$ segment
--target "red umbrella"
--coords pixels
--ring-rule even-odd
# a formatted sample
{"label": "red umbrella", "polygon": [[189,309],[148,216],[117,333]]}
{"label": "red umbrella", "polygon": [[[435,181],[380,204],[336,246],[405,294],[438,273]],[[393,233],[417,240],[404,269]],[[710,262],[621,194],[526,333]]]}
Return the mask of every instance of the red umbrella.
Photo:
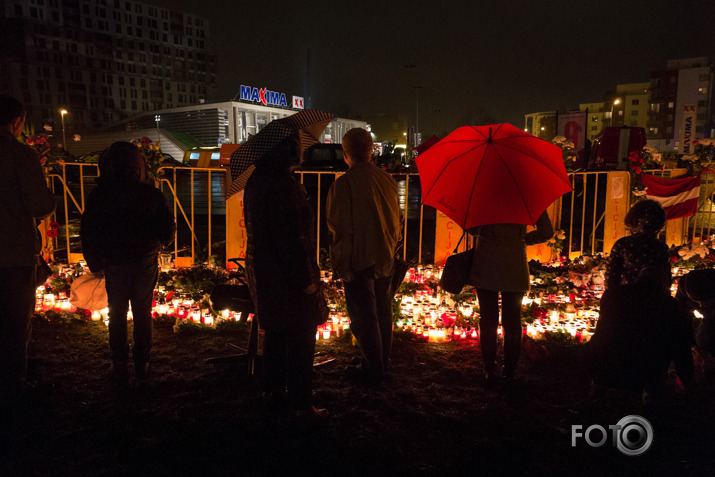
{"label": "red umbrella", "polygon": [[560,196],[572,190],[571,184],[565,169],[561,148],[525,132],[509,124],[460,127],[416,158],[422,189],[422,202],[442,211],[465,229],[479,225],[498,223],[534,224],[543,211]]}

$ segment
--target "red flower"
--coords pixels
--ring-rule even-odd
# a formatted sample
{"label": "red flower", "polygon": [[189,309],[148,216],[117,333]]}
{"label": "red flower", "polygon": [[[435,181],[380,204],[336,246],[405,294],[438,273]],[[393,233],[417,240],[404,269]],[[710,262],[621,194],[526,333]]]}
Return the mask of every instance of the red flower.
{"label": "red flower", "polygon": [[60,225],[58,222],[54,221],[49,223],[50,228],[55,229],[59,229]]}
{"label": "red flower", "polygon": [[48,230],[46,235],[47,235],[48,238],[54,238],[58,237],[58,230],[53,228],[53,229]]}

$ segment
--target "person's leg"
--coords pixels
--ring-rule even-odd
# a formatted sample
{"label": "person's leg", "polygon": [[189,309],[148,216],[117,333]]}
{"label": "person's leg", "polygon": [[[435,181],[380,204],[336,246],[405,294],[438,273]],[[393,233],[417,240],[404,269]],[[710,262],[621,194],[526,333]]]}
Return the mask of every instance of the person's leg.
{"label": "person's leg", "polygon": [[375,292],[377,313],[382,349],[382,355],[383,373],[386,373],[388,366],[391,352],[393,323],[392,305],[393,297],[391,290],[391,277],[386,277],[375,280]]}
{"label": "person's leg", "polygon": [[357,273],[353,281],[344,282],[345,294],[351,329],[358,341],[362,357],[361,369],[369,377],[379,379],[383,378],[382,346],[376,306],[375,287],[375,280]]}
{"label": "person's leg", "polygon": [[480,288],[476,288],[479,305],[480,315],[479,325],[480,333],[480,347],[484,365],[484,370],[487,375],[492,376],[495,369],[495,365],[497,341],[497,330],[499,318],[498,293],[499,292]]}
{"label": "person's leg", "polygon": [[0,309],[0,392],[12,395],[22,392],[26,382],[27,372],[27,353],[31,332],[31,317],[35,302],[34,267],[6,267],[0,269],[0,294],[3,298],[3,303]]}
{"label": "person's leg", "polygon": [[314,355],[315,351],[316,327],[307,327],[304,329],[297,329],[290,332],[286,339],[287,359],[287,374],[286,379],[288,391],[288,397],[292,407],[295,410],[307,410],[311,408],[312,404],[312,384]]}
{"label": "person's leg", "polygon": [[134,325],[133,337],[134,341],[133,356],[137,377],[142,378],[146,375],[151,352],[153,325],[152,313],[153,293],[158,277],[158,257],[154,254],[138,259],[133,263],[133,281],[130,298]]}
{"label": "person's leg", "polygon": [[286,391],[286,346],[284,342],[286,338],[283,333],[269,328],[265,330],[264,334],[263,349],[263,364],[264,388],[265,396],[270,400],[276,402],[282,400]]}
{"label": "person's leg", "polygon": [[123,385],[127,378],[128,351],[127,316],[132,283],[130,268],[125,264],[112,263],[105,266],[105,284],[107,293],[109,314],[109,322],[108,326],[110,351],[113,364],[113,375]]}
{"label": "person's leg", "polygon": [[523,296],[523,292],[501,292],[502,304],[502,324],[504,332],[504,376],[513,379],[521,352],[521,339],[522,335],[521,316],[521,307]]}

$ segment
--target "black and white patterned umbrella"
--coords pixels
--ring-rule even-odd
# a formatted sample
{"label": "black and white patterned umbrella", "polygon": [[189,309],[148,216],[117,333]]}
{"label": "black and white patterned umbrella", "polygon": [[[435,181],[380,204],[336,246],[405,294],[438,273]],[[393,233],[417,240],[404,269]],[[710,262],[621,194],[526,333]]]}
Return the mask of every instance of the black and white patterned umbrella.
{"label": "black and white patterned umbrella", "polygon": [[301,154],[305,149],[318,142],[320,136],[327,125],[336,116],[317,110],[306,109],[290,116],[272,121],[231,154],[229,168],[231,175],[232,182],[226,194],[226,199],[244,189],[249,178],[255,168],[255,162],[286,138],[297,133],[300,141]]}

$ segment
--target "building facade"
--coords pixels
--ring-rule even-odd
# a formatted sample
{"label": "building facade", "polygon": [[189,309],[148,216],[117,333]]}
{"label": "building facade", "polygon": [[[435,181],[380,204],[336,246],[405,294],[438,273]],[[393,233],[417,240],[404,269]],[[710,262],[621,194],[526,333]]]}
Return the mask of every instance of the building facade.
{"label": "building facade", "polygon": [[[715,68],[707,57],[669,60],[665,69],[652,72],[648,83],[617,84],[616,91],[605,92],[603,102],[585,103],[579,104],[579,111],[588,112],[586,119],[586,139],[593,141],[605,127],[618,126],[641,127],[645,128],[649,144],[660,150],[685,153],[694,140],[700,138],[715,138],[715,96],[712,91],[715,86]],[[556,112],[542,112],[525,115],[525,130],[537,136],[550,140],[549,127]]]}
{"label": "building facade", "polygon": [[603,102],[599,102],[595,103],[585,103],[579,104],[579,110],[586,113],[586,125],[585,136],[589,141],[593,141],[600,133],[605,125],[607,125],[609,112],[604,110],[605,106]]}
{"label": "building facade", "polygon": [[[84,135],[81,141],[71,145],[71,153],[77,156],[102,150],[115,141],[121,140],[130,141],[146,136],[153,141],[160,141],[162,150],[177,159],[182,157],[184,152],[195,147],[216,147],[225,144],[240,144],[259,131],[270,122],[297,113],[301,108],[286,109],[247,102],[235,101],[217,103],[201,104],[142,113],[120,122],[103,131]],[[357,127],[370,131],[370,125],[363,121],[340,118],[335,118],[326,128],[319,139],[325,143],[341,143],[343,135],[350,129]]]}
{"label": "building facade", "polygon": [[685,128],[692,126],[687,123],[692,118],[694,125],[694,131],[688,133],[697,138],[715,138],[715,99],[713,92],[715,69],[707,57],[685,59],[669,60],[665,69],[651,73],[651,88],[649,119],[647,132],[649,139],[657,140],[661,148],[682,153]]}
{"label": "building facade", "polygon": [[649,82],[641,83],[619,84],[616,88],[616,96],[613,100],[619,102],[613,106],[612,126],[647,127],[649,98]]}
{"label": "building facade", "polygon": [[557,112],[552,110],[553,111],[540,112],[528,114],[525,117],[525,124],[524,131],[543,139],[550,141],[556,136],[557,124]]}
{"label": "building facade", "polygon": [[110,125],[140,113],[212,101],[215,87],[215,57],[206,47],[210,24],[203,18],[179,11],[126,0],[5,0],[0,11],[0,42],[3,46],[0,55],[0,90],[16,97],[24,103],[28,111],[28,122],[37,129],[45,123],[57,127],[61,120],[59,109],[66,109],[67,130],[81,133]]}

